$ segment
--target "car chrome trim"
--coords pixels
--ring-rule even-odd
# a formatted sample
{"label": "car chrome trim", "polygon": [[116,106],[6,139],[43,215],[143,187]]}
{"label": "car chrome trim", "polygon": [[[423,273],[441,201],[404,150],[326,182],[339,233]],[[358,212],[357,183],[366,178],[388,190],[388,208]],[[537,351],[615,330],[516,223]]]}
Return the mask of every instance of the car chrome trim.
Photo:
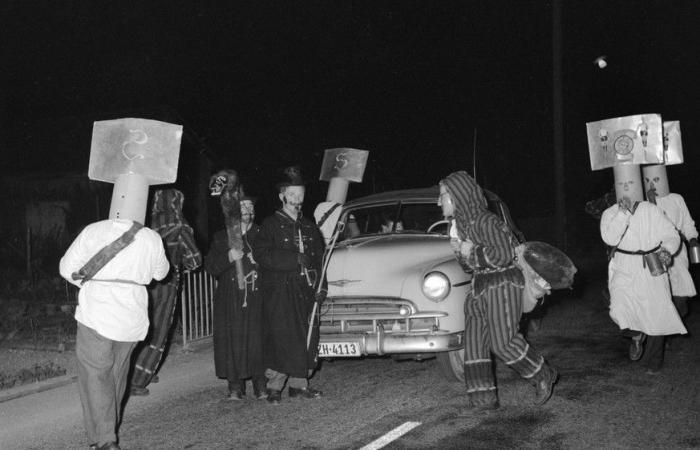
{"label": "car chrome trim", "polygon": [[375,333],[355,334],[343,334],[321,335],[320,344],[331,344],[335,342],[353,342],[359,346],[363,355],[377,355],[411,353],[433,353],[457,350],[463,348],[463,332],[457,332],[451,333],[443,331],[417,334],[391,333],[382,329]]}

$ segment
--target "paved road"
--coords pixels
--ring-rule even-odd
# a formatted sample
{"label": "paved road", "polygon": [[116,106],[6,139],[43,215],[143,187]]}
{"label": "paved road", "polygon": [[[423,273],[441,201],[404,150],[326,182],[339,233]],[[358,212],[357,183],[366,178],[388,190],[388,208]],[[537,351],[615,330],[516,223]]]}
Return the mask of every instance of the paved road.
{"label": "paved road", "polygon": [[[551,401],[541,409],[531,405],[533,388],[500,363],[497,368],[502,408],[493,413],[477,413],[465,407],[464,386],[441,379],[435,360],[397,362],[385,357],[325,362],[312,383],[327,394],[320,400],[290,400],[285,396],[279,407],[249,398],[242,402],[223,401],[225,382],[214,377],[210,345],[188,354],[178,352],[170,355],[161,372],[161,382],[151,386],[152,395],[129,399],[120,433],[123,449],[234,449],[243,448],[284,449],[359,449],[401,426],[408,430],[385,448],[700,448],[700,395],[696,376],[700,368],[700,346],[694,337],[677,339],[668,354],[665,369],[657,376],[647,376],[641,366],[626,359],[627,342],[608,318],[600,293],[601,283],[589,283],[585,290],[571,292],[551,303],[541,330],[531,336],[531,342],[559,367],[562,378]],[[69,384],[59,388],[0,403],[0,449],[86,448],[76,384]],[[696,308],[688,327],[695,336],[700,336],[700,308]]]}

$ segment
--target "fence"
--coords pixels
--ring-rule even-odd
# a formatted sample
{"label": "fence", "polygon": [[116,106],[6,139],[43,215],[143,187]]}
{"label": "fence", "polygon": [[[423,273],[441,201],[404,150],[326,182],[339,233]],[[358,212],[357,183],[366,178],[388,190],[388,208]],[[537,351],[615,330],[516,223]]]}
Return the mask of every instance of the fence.
{"label": "fence", "polygon": [[183,350],[187,350],[190,343],[213,335],[213,296],[216,285],[216,280],[204,270],[200,270],[195,272],[184,271],[183,276],[181,292],[181,311]]}

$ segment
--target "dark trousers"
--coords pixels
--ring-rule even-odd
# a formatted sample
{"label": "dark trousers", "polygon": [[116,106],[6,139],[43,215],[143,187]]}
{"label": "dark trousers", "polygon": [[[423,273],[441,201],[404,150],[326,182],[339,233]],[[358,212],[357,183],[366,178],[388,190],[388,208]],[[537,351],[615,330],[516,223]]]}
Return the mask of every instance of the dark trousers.
{"label": "dark trousers", "polygon": [[150,325],[149,337],[144,342],[137,355],[131,380],[132,387],[145,388],[151,381],[162,359],[168,340],[170,329],[172,325],[177,299],[179,272],[175,270],[168,282],[156,284],[154,288],[149,290],[149,296],[152,303],[152,314]]}
{"label": "dark trousers", "polygon": [[666,336],[647,336],[644,348],[644,352],[640,362],[649,369],[656,370],[660,369],[663,363],[664,357]]}
{"label": "dark trousers", "polygon": [[130,357],[136,342],[121,342],[108,339],[83,324],[78,323],[76,342],[76,354],[78,362],[78,387],[83,413],[84,424],[87,432],[89,442],[101,445],[117,441],[116,432],[120,418],[120,409],[127,383]]}

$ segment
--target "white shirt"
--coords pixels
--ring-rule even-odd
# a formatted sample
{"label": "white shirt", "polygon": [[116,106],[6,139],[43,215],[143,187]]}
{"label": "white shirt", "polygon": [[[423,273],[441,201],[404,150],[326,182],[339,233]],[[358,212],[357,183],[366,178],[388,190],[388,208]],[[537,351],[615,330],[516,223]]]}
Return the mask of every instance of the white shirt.
{"label": "white shirt", "polygon": [[[122,250],[102,268],[98,271],[93,280],[87,281],[81,287],[79,282],[72,279],[71,274],[77,271],[100,250],[114,241],[131,227],[133,221],[116,219],[97,222],[85,227],[68,249],[59,264],[60,274],[68,281],[80,287],[79,302],[74,319],[109,339],[124,342],[140,341],[146,336],[149,324],[148,317],[148,294],[145,286],[154,279],[161,280],[168,274],[169,266],[160,234],[148,228],[142,228],[135,236],[134,241]],[[98,280],[123,280],[129,282],[100,281]]]}

